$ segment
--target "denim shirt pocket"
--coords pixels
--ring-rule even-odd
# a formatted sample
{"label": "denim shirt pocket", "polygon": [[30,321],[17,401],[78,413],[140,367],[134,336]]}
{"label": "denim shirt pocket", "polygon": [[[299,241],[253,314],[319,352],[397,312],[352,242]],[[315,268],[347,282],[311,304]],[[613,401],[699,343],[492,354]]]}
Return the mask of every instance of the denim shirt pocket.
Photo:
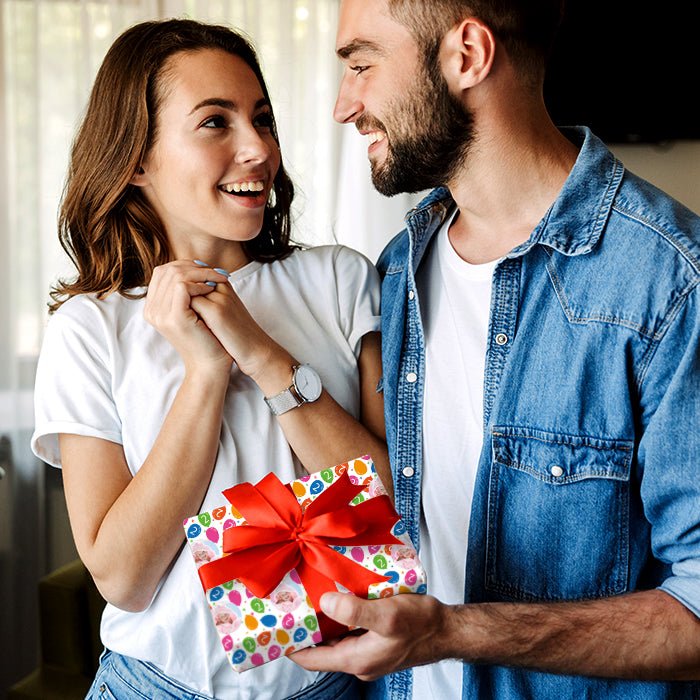
{"label": "denim shirt pocket", "polygon": [[490,591],[513,600],[571,600],[601,597],[624,592],[628,585],[629,521],[629,484],[633,442],[557,434],[528,428],[496,427],[492,431],[492,459],[489,492],[486,575],[485,586]]}

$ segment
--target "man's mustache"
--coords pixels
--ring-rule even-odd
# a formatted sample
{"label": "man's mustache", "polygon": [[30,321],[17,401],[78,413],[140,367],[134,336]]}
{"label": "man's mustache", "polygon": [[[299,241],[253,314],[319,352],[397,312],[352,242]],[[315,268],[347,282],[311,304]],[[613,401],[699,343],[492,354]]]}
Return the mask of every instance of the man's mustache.
{"label": "man's mustache", "polygon": [[387,132],[385,125],[380,120],[368,115],[362,115],[355,123],[356,128],[360,131],[380,131]]}

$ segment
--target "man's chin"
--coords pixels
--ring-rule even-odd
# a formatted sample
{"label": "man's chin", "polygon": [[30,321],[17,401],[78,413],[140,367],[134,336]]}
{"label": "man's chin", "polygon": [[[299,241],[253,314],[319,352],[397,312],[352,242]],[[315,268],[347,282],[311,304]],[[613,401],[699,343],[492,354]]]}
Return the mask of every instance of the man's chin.
{"label": "man's chin", "polygon": [[376,191],[380,194],[386,197],[391,197],[399,193],[393,189],[387,188],[383,182],[372,178],[373,185]]}
{"label": "man's chin", "polygon": [[387,177],[385,173],[377,174],[376,176],[373,171],[372,176],[372,182],[375,189],[384,196],[388,197],[392,197],[398,194],[407,193],[417,193],[429,188],[431,185]]}
{"label": "man's chin", "polygon": [[371,177],[374,188],[381,194],[387,197],[391,197],[406,191],[401,188],[401,183],[397,181],[395,177],[384,168],[381,168],[372,163],[371,173]]}

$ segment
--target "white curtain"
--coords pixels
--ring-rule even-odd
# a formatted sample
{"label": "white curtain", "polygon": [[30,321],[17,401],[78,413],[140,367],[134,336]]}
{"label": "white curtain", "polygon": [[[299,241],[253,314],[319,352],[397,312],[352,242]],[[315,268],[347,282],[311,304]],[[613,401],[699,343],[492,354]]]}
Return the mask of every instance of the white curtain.
{"label": "white curtain", "polygon": [[375,191],[371,184],[369,162],[367,158],[368,141],[353,128],[346,126],[343,130],[341,145],[341,155],[338,166],[336,184],[338,194],[335,215],[335,226],[337,242],[363,251],[374,263],[388,241],[403,228],[405,215],[427,192],[412,194],[400,194],[388,199]]}
{"label": "white curtain", "polygon": [[374,261],[383,244],[399,229],[410,199],[381,199],[370,186],[366,161],[366,146],[352,128],[335,125],[331,115],[341,68],[333,53],[339,0],[0,0],[0,353],[0,596],[4,607],[0,619],[0,690],[35,667],[37,650],[36,582],[40,576],[74,555],[63,512],[60,472],[45,469],[30,453],[29,442],[33,424],[32,395],[35,367],[45,325],[49,286],[59,277],[73,274],[56,236],[56,220],[71,140],[82,113],[96,70],[113,39],[131,24],[146,19],[186,16],[205,21],[229,24],[246,32],[257,47],[276,113],[285,163],[296,185],[295,240],[310,245],[339,241],[360,250]]}

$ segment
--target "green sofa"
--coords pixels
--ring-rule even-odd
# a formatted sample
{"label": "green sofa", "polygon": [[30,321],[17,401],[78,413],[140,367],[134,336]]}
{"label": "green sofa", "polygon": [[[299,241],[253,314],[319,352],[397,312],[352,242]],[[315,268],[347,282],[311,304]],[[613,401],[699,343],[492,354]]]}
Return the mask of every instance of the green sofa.
{"label": "green sofa", "polygon": [[44,576],[39,582],[40,662],[36,669],[9,689],[7,700],[27,700],[31,699],[56,700],[83,700],[94,676],[102,648],[99,636],[100,617],[105,604],[89,574],[80,560],[76,560]]}

